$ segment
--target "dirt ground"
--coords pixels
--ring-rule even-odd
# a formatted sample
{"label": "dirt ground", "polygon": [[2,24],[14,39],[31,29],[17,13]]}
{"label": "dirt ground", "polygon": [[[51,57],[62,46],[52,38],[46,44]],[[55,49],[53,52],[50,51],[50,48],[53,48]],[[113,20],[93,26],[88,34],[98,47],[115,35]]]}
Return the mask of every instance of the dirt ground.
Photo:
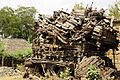
{"label": "dirt ground", "polygon": [[0,77],[0,80],[26,80],[28,79],[23,79],[22,76],[2,76],[4,77]]}

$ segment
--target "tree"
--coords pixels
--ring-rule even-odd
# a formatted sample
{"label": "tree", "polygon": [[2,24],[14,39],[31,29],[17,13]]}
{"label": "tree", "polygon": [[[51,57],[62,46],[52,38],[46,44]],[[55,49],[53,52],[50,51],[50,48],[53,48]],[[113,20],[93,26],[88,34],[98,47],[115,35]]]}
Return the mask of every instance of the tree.
{"label": "tree", "polygon": [[[12,8],[8,7],[5,7],[1,9],[0,12],[1,16],[0,14],[0,28],[5,35],[8,36],[10,35],[8,34],[12,34],[15,24],[13,24],[14,22],[13,21],[15,18],[14,14],[14,10]],[[13,28],[11,28],[12,25]]]}
{"label": "tree", "polygon": [[120,19],[120,1],[115,2],[110,8],[109,11],[110,13],[109,14],[110,16],[114,16],[115,19]]}
{"label": "tree", "polygon": [[0,29],[2,32],[3,34],[4,32],[5,37],[12,36],[14,38],[23,38],[27,40],[27,39],[31,38],[32,33],[32,29],[34,25],[34,20],[36,12],[36,9],[33,7],[20,7],[16,9],[12,9],[11,7],[5,7],[1,9],[0,12]]}
{"label": "tree", "polygon": [[20,18],[21,26],[20,24],[21,36],[26,39],[33,37],[32,36],[32,32],[33,34],[32,29],[34,25],[34,20],[36,12],[36,9],[33,7],[20,7],[16,10],[17,16],[18,17]]}

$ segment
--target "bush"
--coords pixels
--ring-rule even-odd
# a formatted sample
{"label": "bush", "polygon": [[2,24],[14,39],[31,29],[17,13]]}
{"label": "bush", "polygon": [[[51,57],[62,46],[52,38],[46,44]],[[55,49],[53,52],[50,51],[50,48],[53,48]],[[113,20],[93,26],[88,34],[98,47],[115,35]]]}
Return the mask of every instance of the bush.
{"label": "bush", "polygon": [[89,65],[91,66],[88,68],[88,71],[87,76],[88,80],[101,80],[100,75],[99,69],[95,68],[97,67],[93,65]]}
{"label": "bush", "polygon": [[69,67],[65,67],[67,68],[63,71],[61,71],[59,76],[61,76],[59,77],[65,80],[71,80],[70,72],[71,74],[70,69]]}
{"label": "bush", "polygon": [[0,57],[4,56],[4,45],[3,41],[0,41]]}
{"label": "bush", "polygon": [[60,72],[59,76],[57,75],[53,75],[52,77],[48,69],[47,72],[46,70],[45,77],[42,77],[39,79],[44,80],[71,80],[70,72],[71,74],[70,69],[69,67],[66,67],[65,70]]}
{"label": "bush", "polygon": [[23,50],[16,50],[12,53],[9,55],[12,56],[14,58],[19,60],[20,59],[27,58],[25,57],[30,57],[32,53],[32,49],[30,48]]}

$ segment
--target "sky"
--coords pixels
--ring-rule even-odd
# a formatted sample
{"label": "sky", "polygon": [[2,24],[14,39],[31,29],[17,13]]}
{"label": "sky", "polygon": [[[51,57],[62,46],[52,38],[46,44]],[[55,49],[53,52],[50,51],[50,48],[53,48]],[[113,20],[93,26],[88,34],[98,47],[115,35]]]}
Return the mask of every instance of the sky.
{"label": "sky", "polygon": [[28,7],[33,6],[36,8],[39,13],[46,14],[52,14],[53,12],[53,11],[57,10],[61,10],[63,7],[63,10],[67,10],[67,8],[69,13],[73,7],[75,3],[79,3],[82,2],[85,7],[88,3],[90,5],[93,1],[93,7],[97,7],[99,9],[101,8],[108,9],[110,5],[111,5],[117,0],[0,0],[0,8],[5,7],[3,6],[8,6],[13,8],[17,8],[19,6],[24,6]]}

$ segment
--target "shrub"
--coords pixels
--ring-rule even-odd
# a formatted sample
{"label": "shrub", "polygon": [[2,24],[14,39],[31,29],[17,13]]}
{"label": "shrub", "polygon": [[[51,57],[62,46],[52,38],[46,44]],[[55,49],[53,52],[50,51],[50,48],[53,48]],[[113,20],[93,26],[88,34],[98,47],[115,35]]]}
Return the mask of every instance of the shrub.
{"label": "shrub", "polygon": [[32,53],[32,49],[30,48],[23,50],[16,50],[12,53],[9,55],[12,56],[14,58],[20,60],[18,59],[22,59],[26,57],[30,57]]}
{"label": "shrub", "polygon": [[99,69],[95,68],[97,67],[93,65],[89,65],[91,66],[88,68],[88,71],[87,76],[88,80],[101,80],[99,72]]}
{"label": "shrub", "polygon": [[59,77],[65,80],[71,80],[70,72],[71,74],[70,69],[69,67],[65,67],[67,68],[63,71],[61,71],[59,76],[61,76]]}
{"label": "shrub", "polygon": [[0,57],[4,56],[4,45],[3,41],[0,41]]}

